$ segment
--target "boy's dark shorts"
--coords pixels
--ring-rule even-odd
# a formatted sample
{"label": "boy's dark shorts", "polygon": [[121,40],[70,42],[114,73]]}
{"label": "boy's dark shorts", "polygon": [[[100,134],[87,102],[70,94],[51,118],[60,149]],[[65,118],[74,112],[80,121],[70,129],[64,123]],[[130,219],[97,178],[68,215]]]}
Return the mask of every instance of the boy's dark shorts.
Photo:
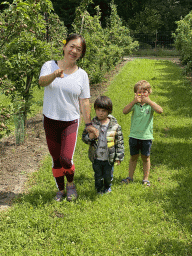
{"label": "boy's dark shorts", "polygon": [[145,156],[149,156],[150,154],[152,144],[152,140],[141,140],[130,137],[129,140],[130,153],[131,157],[133,155],[137,155],[141,150],[141,154]]}

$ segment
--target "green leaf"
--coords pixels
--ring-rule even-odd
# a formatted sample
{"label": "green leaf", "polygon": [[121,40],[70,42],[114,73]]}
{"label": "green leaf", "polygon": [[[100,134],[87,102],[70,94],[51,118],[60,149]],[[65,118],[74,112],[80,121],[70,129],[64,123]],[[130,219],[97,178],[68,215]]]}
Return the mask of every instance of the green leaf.
{"label": "green leaf", "polygon": [[1,3],[2,5],[5,4],[10,5],[10,3],[6,1]]}

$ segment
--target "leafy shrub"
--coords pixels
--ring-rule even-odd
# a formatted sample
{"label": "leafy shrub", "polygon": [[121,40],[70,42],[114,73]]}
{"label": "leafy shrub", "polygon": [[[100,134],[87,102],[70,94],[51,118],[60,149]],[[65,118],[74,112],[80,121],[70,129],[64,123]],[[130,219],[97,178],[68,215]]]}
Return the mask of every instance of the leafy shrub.
{"label": "leafy shrub", "polygon": [[140,42],[139,45],[139,49],[152,49],[152,46],[149,44],[142,42]]}
{"label": "leafy shrub", "polygon": [[192,10],[189,14],[184,17],[185,18],[177,22],[177,27],[176,31],[174,35],[175,39],[175,44],[177,51],[178,49],[181,55],[181,60],[184,65],[186,65],[186,69],[189,71],[190,70],[192,70]]}
{"label": "leafy shrub", "polygon": [[99,6],[95,7],[96,15],[92,17],[87,11],[87,5],[92,2],[88,0],[83,2],[76,10],[76,18],[73,24],[74,31],[83,35],[86,41],[87,47],[87,51],[84,60],[80,62],[81,67],[87,71],[91,83],[97,83],[101,81],[105,73],[110,70],[120,61],[123,56],[131,53],[138,45],[138,43],[133,41],[130,35],[130,32],[128,28],[122,25],[122,23],[117,13],[116,5],[112,1],[111,5],[111,14],[107,22],[107,28],[102,28],[100,20],[101,19],[101,15]]}
{"label": "leafy shrub", "polygon": [[139,45],[137,41],[133,41],[133,39],[130,35],[130,31],[128,27],[124,26],[123,25],[121,20],[118,14],[117,13],[117,7],[114,3],[114,1],[112,1],[110,5],[111,9],[111,14],[108,20],[108,26],[107,26],[109,37],[109,41],[113,44],[117,46],[121,49],[121,56],[123,56],[131,54],[134,49],[138,48]]}
{"label": "leafy shrub", "polygon": [[[9,7],[0,14],[0,23],[1,27],[0,42],[1,51],[0,58],[0,87],[5,95],[9,98],[12,106],[12,114],[17,115],[23,113],[25,121],[32,105],[32,87],[38,85],[39,72],[40,68],[44,62],[52,58],[52,56],[58,55],[58,47],[67,31],[62,22],[60,22],[58,16],[52,13],[53,10],[51,0],[41,0],[43,1],[36,0],[30,1],[18,0],[14,0],[12,4],[7,3]],[[1,125],[0,130],[8,129],[5,123],[7,118],[3,118],[3,125]],[[48,25],[44,14],[47,13],[50,24]],[[48,43],[46,39],[46,34],[47,28],[49,31]]]}

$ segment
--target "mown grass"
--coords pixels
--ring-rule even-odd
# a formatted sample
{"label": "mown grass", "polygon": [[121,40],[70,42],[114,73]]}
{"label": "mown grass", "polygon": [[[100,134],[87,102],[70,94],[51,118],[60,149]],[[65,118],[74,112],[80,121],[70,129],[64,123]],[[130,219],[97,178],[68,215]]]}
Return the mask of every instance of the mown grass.
{"label": "mown grass", "polygon": [[[51,173],[51,159],[49,155],[44,161],[40,169],[30,177],[28,185],[28,192],[19,197],[10,210],[1,214],[0,237],[0,255],[52,255],[56,256],[69,255],[142,255],[192,255],[192,208],[191,204],[192,188],[192,179],[190,153],[192,140],[191,117],[191,100],[192,92],[190,84],[183,75],[181,69],[171,62],[145,59],[137,59],[125,65],[109,86],[107,94],[112,99],[114,106],[113,114],[118,120],[122,127],[125,145],[125,159],[120,166],[115,167],[112,193],[98,197],[94,190],[94,181],[92,168],[87,156],[88,149],[81,139],[83,124],[79,127],[79,135],[74,160],[76,167],[75,181],[79,197],[76,202],[69,203],[65,200],[59,203],[52,200],[56,192],[55,183]],[[162,115],[154,114],[154,139],[151,156],[152,165],[150,178],[151,187],[142,187],[142,163],[139,161],[134,178],[134,183],[127,185],[120,185],[121,179],[127,177],[129,157],[128,137],[129,133],[131,116],[122,114],[123,107],[133,99],[133,86],[139,79],[146,79],[151,83],[153,90],[151,98],[163,107],[164,111]]]}

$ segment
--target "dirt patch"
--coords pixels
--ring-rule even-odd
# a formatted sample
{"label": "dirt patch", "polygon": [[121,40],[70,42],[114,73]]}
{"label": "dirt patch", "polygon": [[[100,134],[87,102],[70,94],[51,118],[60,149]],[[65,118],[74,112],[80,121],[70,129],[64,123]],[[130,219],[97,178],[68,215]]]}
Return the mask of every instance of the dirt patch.
{"label": "dirt patch", "polygon": [[0,209],[4,209],[11,205],[13,198],[18,195],[22,193],[24,189],[24,185],[27,179],[28,174],[32,173],[38,169],[40,162],[43,158],[48,153],[42,121],[42,114],[38,114],[37,116],[28,120],[26,130],[26,138],[24,144],[17,146],[16,145],[14,136],[11,136],[0,141]]}
{"label": "dirt patch", "polygon": [[[42,117],[42,113],[39,114],[27,121],[26,132],[26,138],[24,144],[16,146],[15,141],[15,137],[13,136],[0,140],[0,210],[4,210],[11,206],[14,198],[21,194],[25,191],[25,184],[28,178],[29,174],[36,171],[39,167],[42,159],[49,153],[47,147],[43,126]],[[129,61],[132,61],[136,57],[127,57],[112,71],[106,75],[106,82],[92,86],[91,91],[91,103],[100,95],[106,91],[108,85],[115,75],[119,72],[120,68],[124,65]],[[165,59],[170,60],[177,64],[181,64],[180,63],[178,58],[162,58]],[[161,58],[155,58],[153,59],[163,59]]]}

